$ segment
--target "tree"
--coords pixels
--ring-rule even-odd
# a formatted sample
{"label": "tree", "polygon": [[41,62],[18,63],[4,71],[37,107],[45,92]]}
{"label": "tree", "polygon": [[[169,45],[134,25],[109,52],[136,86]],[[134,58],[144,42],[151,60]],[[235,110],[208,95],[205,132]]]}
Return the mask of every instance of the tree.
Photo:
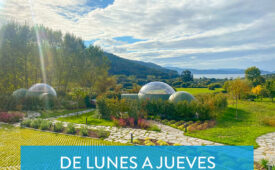
{"label": "tree", "polygon": [[260,84],[264,83],[265,79],[261,76],[261,72],[260,69],[254,66],[252,67],[250,67],[245,70],[245,75],[246,79],[247,79],[252,82],[252,83],[254,87]]}
{"label": "tree", "polygon": [[257,86],[252,88],[251,92],[257,96],[260,95],[262,88],[262,86],[261,85],[257,85]]}
{"label": "tree", "polygon": [[273,99],[275,95],[275,80],[268,80],[267,82],[266,80],[265,88],[267,89],[269,97],[270,97],[272,102],[273,102]]}
{"label": "tree", "polygon": [[244,80],[242,80],[238,78],[239,79],[237,79],[230,81],[228,88],[229,93],[230,93],[235,101],[236,105],[236,120],[238,117],[238,100],[239,100],[245,95],[249,93],[250,89],[249,84]]}
{"label": "tree", "polygon": [[181,73],[181,77],[182,81],[186,82],[193,81],[193,76],[191,72],[192,71],[186,70],[185,70]]}

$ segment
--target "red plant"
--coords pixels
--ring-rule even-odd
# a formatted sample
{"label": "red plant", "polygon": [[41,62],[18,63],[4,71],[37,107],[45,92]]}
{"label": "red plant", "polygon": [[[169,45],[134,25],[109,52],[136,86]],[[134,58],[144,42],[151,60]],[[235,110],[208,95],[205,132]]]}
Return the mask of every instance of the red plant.
{"label": "red plant", "polygon": [[121,118],[120,118],[118,122],[119,126],[124,127],[128,124],[127,123],[125,119]]}
{"label": "red plant", "polygon": [[0,112],[0,122],[11,123],[19,122],[22,118],[23,120],[24,115],[23,113],[19,113],[15,112],[17,113]]}
{"label": "red plant", "polygon": [[133,117],[129,117],[131,118],[128,118],[128,120],[130,127],[134,127],[135,125],[135,119]]}
{"label": "red plant", "polygon": [[138,120],[138,127],[143,128],[141,129],[145,129],[149,127],[149,122],[148,124],[147,120],[140,118]]}

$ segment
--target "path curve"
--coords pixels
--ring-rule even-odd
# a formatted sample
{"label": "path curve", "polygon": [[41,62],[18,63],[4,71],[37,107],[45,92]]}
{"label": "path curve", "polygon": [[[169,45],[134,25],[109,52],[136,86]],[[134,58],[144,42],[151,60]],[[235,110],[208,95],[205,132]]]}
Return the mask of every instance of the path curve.
{"label": "path curve", "polygon": [[275,164],[275,132],[273,132],[261,136],[256,139],[256,141],[259,145],[260,147],[254,150],[254,159],[255,161],[259,161],[263,159],[265,159],[274,164]]}

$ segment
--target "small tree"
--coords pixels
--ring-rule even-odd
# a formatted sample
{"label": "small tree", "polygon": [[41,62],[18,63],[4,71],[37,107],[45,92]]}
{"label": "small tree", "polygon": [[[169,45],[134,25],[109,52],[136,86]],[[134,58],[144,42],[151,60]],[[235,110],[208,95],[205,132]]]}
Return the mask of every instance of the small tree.
{"label": "small tree", "polygon": [[273,102],[273,99],[275,95],[275,80],[268,80],[267,82],[266,80],[265,88],[267,89],[269,97],[270,97],[272,102]]}
{"label": "small tree", "polygon": [[245,76],[249,81],[254,82],[254,79],[255,81],[257,77],[258,78],[261,74],[261,73],[260,69],[254,66],[252,67],[250,67],[245,70]]}
{"label": "small tree", "polygon": [[249,84],[244,80],[242,80],[238,78],[238,79],[233,80],[229,83],[228,90],[229,92],[232,96],[236,103],[236,120],[238,117],[238,100],[239,100],[245,95],[249,93],[250,89]]}
{"label": "small tree", "polygon": [[245,75],[246,79],[250,81],[250,83],[251,81],[254,87],[258,85],[263,84],[265,81],[264,77],[261,76],[261,72],[260,69],[254,66],[252,67],[250,67],[245,70]]}
{"label": "small tree", "polygon": [[251,92],[257,96],[257,97],[261,94],[262,88],[262,86],[260,85],[255,86],[257,87],[252,88]]}
{"label": "small tree", "polygon": [[181,75],[181,77],[182,81],[186,82],[193,81],[193,76],[191,72],[192,71],[186,70],[184,70]]}

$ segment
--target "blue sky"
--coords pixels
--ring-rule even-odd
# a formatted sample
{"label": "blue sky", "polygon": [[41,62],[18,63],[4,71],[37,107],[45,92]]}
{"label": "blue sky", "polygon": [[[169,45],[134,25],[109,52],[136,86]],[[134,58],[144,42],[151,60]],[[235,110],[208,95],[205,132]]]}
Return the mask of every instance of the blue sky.
{"label": "blue sky", "polygon": [[33,24],[30,9],[30,5],[33,7],[36,24],[41,24],[54,29],[72,33],[84,39],[86,45],[93,44],[102,47],[104,50],[125,58],[152,62],[164,66],[169,66],[187,68],[205,69],[230,68],[246,68],[250,66],[257,66],[264,70],[275,71],[275,0],[248,0],[244,1],[236,0],[175,0],[171,1],[163,0],[66,0],[59,1],[53,0],[32,0],[28,1],[22,0],[3,0],[0,4],[2,7],[0,11],[0,19],[11,19],[20,22],[28,22]]}

